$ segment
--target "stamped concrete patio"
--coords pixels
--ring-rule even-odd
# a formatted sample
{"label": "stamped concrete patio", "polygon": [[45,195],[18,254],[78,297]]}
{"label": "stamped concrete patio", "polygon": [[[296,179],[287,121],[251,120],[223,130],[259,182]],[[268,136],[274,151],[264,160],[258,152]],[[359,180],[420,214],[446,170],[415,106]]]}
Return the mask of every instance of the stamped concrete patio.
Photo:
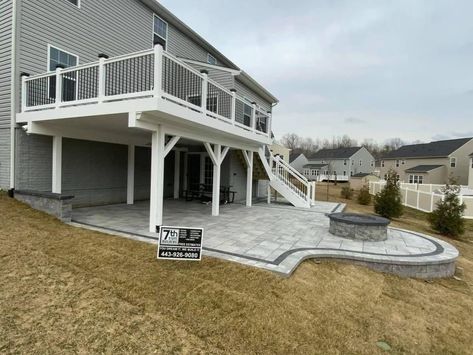
{"label": "stamped concrete patio", "polygon": [[[164,206],[164,225],[204,227],[204,254],[215,257],[265,269],[289,276],[302,261],[308,258],[332,258],[362,264],[377,270],[405,276],[424,278],[445,277],[453,274],[458,251],[448,243],[428,236],[408,231],[390,228],[388,232],[388,240],[381,242],[354,241],[334,236],[328,232],[329,220],[325,214],[342,211],[346,207],[342,204],[319,202],[310,210],[296,208],[279,204],[268,205],[263,203],[257,204],[251,208],[238,204],[222,205],[219,217],[211,217],[211,207],[200,203],[171,200],[166,200]],[[73,224],[143,241],[157,244],[157,234],[148,233],[149,203],[140,202],[133,205],[115,205],[74,209],[73,214]]]}

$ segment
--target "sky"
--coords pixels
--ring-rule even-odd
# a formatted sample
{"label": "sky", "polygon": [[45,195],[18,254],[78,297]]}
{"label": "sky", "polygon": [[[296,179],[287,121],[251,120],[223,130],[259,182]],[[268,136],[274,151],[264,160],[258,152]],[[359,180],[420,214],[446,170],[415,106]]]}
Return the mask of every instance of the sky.
{"label": "sky", "polygon": [[397,136],[406,141],[426,141],[473,136],[473,1],[467,0],[299,0],[295,1],[273,0],[162,0],[162,4],[276,96],[281,101],[273,110],[273,129],[277,139],[286,133],[296,133],[305,137],[328,139],[346,134],[360,141],[366,138],[381,141]]}

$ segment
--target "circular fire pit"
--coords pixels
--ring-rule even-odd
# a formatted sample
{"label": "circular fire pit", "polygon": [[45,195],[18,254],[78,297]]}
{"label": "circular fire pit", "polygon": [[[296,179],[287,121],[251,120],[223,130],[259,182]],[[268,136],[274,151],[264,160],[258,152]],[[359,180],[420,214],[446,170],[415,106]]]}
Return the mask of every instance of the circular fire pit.
{"label": "circular fire pit", "polygon": [[387,239],[387,228],[391,220],[385,218],[374,216],[349,213],[334,213],[327,216],[330,218],[330,225],[329,232],[334,235],[345,238],[367,241],[383,241]]}

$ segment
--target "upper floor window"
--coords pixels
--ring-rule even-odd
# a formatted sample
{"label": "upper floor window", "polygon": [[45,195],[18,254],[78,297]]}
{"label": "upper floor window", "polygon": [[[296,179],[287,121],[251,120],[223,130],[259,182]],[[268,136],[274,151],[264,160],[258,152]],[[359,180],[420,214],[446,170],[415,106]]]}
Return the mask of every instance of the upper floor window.
{"label": "upper floor window", "polygon": [[370,166],[373,167],[374,167],[374,161],[370,161]]}
{"label": "upper floor window", "polygon": [[244,104],[243,120],[244,120],[243,124],[247,126],[251,126],[252,115],[253,107],[247,104]]}
{"label": "upper floor window", "polygon": [[351,163],[352,167],[354,164],[354,160],[352,160]]}
{"label": "upper floor window", "polygon": [[217,64],[217,61],[215,57],[214,57],[210,54],[207,55],[207,60],[208,64],[215,65]]}
{"label": "upper floor window", "polygon": [[456,166],[456,159],[455,157],[451,157],[450,160],[450,166],[451,168],[455,168]]}
{"label": "upper floor window", "polygon": [[400,165],[400,160],[396,160],[396,167],[399,167]]}
{"label": "upper floor window", "polygon": [[57,66],[60,66],[66,68],[78,65],[78,56],[72,54],[51,46],[49,46],[49,52],[48,54],[49,58],[48,63],[48,67],[49,71],[55,71]]}
{"label": "upper floor window", "polygon": [[383,161],[385,160],[381,161],[381,166],[384,167],[385,167],[385,161]]}
{"label": "upper floor window", "polygon": [[362,166],[362,160],[359,160],[359,165]]}
{"label": "upper floor window", "polygon": [[154,44],[160,44],[162,45],[165,50],[166,46],[168,34],[168,24],[162,19],[156,15],[154,15]]}
{"label": "upper floor window", "polygon": [[346,158],[343,162],[343,163],[346,167],[347,164],[347,162]]}
{"label": "upper floor window", "polygon": [[471,158],[471,167],[473,170],[473,158]]}
{"label": "upper floor window", "polygon": [[80,0],[65,0],[72,4],[78,7],[80,7]]}

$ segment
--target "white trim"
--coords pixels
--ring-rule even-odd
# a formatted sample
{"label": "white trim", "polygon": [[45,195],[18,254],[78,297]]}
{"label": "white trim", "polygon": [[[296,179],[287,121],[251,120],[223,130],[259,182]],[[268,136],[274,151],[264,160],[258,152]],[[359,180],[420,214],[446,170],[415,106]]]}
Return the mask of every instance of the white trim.
{"label": "white trim", "polygon": [[127,172],[127,204],[129,205],[133,205],[134,203],[134,195],[135,167],[135,146],[133,145],[128,145],[128,149]]}

